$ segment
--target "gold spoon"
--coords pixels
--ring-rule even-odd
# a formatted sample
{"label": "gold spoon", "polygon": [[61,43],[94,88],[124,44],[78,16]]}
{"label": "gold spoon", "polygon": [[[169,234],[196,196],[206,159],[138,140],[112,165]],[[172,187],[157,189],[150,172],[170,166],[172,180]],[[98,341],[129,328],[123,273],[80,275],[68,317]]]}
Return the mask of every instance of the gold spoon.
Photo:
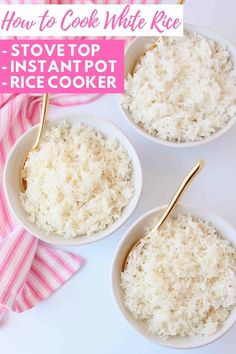
{"label": "gold spoon", "polygon": [[[151,45],[145,52],[146,53],[142,54],[136,63],[132,72],[132,76],[133,75],[135,74],[140,63],[144,56],[150,51],[157,47],[162,37],[160,35],[157,40],[153,43]],[[177,5],[184,5],[185,1],[186,0],[178,0]]]}
{"label": "gold spoon", "polygon": [[[48,106],[49,95],[48,94],[44,94],[43,97],[42,109],[40,121],[39,128],[38,132],[37,137],[33,146],[31,150],[32,151],[36,150],[39,146],[42,136],[43,131],[45,124],[47,114]],[[25,157],[22,164],[21,173],[21,183],[23,192],[25,192],[27,188],[27,181],[24,175],[24,170],[25,164],[28,159],[29,155],[29,152]]]}
{"label": "gold spoon", "polygon": [[191,170],[185,178],[174,195],[166,209],[158,222],[153,228],[148,235],[141,239],[137,242],[135,244],[130,250],[126,258],[123,269],[124,271],[129,261],[132,254],[137,247],[141,242],[146,239],[150,239],[150,235],[156,233],[159,231],[166,221],[176,206],[179,200],[182,196],[186,189],[190,184],[192,181],[202,169],[204,166],[204,160],[199,160],[196,164]]}

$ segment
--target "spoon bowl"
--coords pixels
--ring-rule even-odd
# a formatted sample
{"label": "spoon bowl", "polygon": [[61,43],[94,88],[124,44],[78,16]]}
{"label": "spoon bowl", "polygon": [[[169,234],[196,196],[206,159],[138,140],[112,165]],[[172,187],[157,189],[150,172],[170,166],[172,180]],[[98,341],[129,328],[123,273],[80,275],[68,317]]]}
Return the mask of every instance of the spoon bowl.
{"label": "spoon bowl", "polygon": [[[150,235],[153,234],[157,233],[158,230],[160,230],[176,206],[178,202],[187,188],[193,180],[203,168],[204,166],[204,160],[199,160],[187,175],[177,190],[167,207],[163,214],[160,218],[158,222],[153,228],[150,233],[144,238],[135,243],[130,250],[124,263],[124,269],[125,269],[127,265],[132,254],[140,244],[142,240],[150,238]],[[142,246],[139,250],[139,252],[142,248]]]}
{"label": "spoon bowl", "polygon": [[[148,52],[157,47],[158,47],[158,45],[161,39],[161,36],[159,36],[156,40],[155,42],[151,43],[146,51],[141,55],[140,56],[137,61],[133,69],[132,74],[136,74],[135,73],[137,70],[138,65],[140,64],[143,58],[147,53]],[[186,0],[178,0],[177,5],[184,5],[184,4]]]}

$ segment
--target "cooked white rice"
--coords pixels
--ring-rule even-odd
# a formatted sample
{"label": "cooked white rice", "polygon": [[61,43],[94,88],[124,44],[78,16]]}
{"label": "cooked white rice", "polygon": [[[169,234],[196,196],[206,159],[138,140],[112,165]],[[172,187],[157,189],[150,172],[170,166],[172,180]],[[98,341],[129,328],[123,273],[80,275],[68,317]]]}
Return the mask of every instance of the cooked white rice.
{"label": "cooked white rice", "polygon": [[211,335],[219,329],[223,321],[227,319],[231,310],[236,304],[236,249],[226,240],[221,238],[215,227],[206,222],[189,215],[178,214],[175,218],[170,218],[157,234],[152,234],[150,240],[143,241],[131,257],[126,269],[121,275],[122,283],[124,304],[136,319],[145,321],[149,332],[164,338],[175,336]]}
{"label": "cooked white rice", "polygon": [[184,37],[163,37],[155,48],[147,52],[139,64],[133,76],[129,75],[125,84],[125,92],[121,99],[123,107],[129,112],[135,124],[139,126],[149,134],[170,142],[189,142],[203,140],[224,127],[229,120],[236,114],[236,75],[231,57],[227,49],[220,46],[214,41],[195,33],[185,32]]}
{"label": "cooked white rice", "polygon": [[25,166],[25,174],[27,181],[27,189],[25,193],[21,193],[21,198],[24,208],[29,215],[30,220],[48,233],[52,232],[68,238],[93,234],[103,230],[119,218],[124,208],[128,203],[133,194],[132,169],[132,163],[125,149],[114,138],[106,137],[100,132],[89,126],[83,124],[70,126],[66,122],[52,128],[46,132],[38,150],[31,152]]}

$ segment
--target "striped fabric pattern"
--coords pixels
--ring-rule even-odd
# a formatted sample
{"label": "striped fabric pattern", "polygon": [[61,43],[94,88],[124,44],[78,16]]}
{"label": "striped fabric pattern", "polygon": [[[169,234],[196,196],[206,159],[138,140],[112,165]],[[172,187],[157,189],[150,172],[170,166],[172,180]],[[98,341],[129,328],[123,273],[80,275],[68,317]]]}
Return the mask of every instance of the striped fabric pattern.
{"label": "striped fabric pattern", "polygon": [[[37,123],[40,116],[42,97],[35,95],[11,94],[0,94],[0,101],[0,215],[0,321],[8,309],[20,313],[29,309],[48,297],[57,289],[79,269],[83,262],[79,256],[71,253],[55,249],[40,241],[27,232],[12,216],[9,211],[4,194],[2,184],[4,166],[8,153],[18,138],[33,125]],[[101,95],[79,95],[71,94],[67,95],[50,95],[50,105],[62,107],[91,103]],[[85,0],[70,0],[66,1],[58,0],[0,0],[0,3],[15,4],[23,4],[30,3],[41,4],[45,3],[54,4],[63,4],[88,3],[91,1]],[[129,1],[121,0],[94,0],[93,3],[117,3],[121,4],[132,3],[146,4],[159,3],[162,1],[156,0],[133,0]]]}
{"label": "striped fabric pattern", "polygon": [[[37,123],[40,116],[42,96],[16,95],[4,94],[0,96],[0,209],[0,305],[0,320],[7,308],[17,312],[22,312],[31,308],[41,301],[45,299],[57,289],[81,267],[82,259],[77,255],[52,248],[41,241],[39,241],[20,226],[12,216],[9,211],[3,191],[2,183],[3,169],[9,151],[19,137],[33,125]],[[82,98],[73,95],[67,97],[63,95],[51,96],[50,105],[66,106],[84,103]]]}

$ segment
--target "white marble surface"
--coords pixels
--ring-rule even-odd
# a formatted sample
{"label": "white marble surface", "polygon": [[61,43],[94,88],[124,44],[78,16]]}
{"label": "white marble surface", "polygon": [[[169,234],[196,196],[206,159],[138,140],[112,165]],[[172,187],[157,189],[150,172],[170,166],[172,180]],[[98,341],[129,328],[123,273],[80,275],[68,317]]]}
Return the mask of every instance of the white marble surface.
{"label": "white marble surface", "polygon": [[[129,135],[139,154],[143,168],[144,178],[144,191],[139,205],[131,219],[119,230],[110,237],[102,241],[86,246],[70,249],[82,256],[86,261],[84,267],[64,286],[50,298],[31,310],[20,315],[12,313],[8,316],[0,330],[0,353],[5,354],[71,354],[75,353],[86,354],[142,354],[175,353],[170,349],[166,349],[149,342],[134,331],[125,321],[118,311],[113,301],[110,286],[110,266],[112,257],[117,244],[128,225],[145,211],[153,207],[167,202],[183,176],[199,157],[203,157],[206,161],[205,169],[194,183],[184,198],[185,203],[199,205],[217,212],[236,227],[235,209],[236,191],[236,126],[226,135],[209,145],[185,150],[168,148],[146,141],[130,128],[121,115],[114,96],[107,95],[91,105],[72,109],[75,111],[97,113],[101,116],[109,117]],[[185,16],[185,22],[205,25],[219,31],[236,44],[235,16],[236,6],[235,0],[189,0],[186,5]],[[199,354],[235,354],[235,345],[236,325],[222,339],[210,345],[193,351]],[[68,109],[61,109],[50,111],[50,115],[64,115],[68,113]]]}

